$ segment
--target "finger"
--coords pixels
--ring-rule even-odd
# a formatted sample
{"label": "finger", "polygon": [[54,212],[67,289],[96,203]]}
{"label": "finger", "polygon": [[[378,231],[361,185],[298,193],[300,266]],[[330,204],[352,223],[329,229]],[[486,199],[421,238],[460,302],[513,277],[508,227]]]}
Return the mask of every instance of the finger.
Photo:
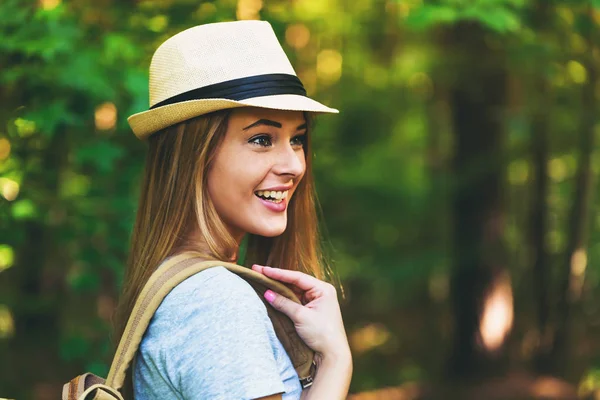
{"label": "finger", "polygon": [[257,272],[262,273],[262,269],[263,267],[261,265],[255,264],[253,265],[252,265],[251,269]]}
{"label": "finger", "polygon": [[[306,291],[299,288],[293,285],[284,283],[284,285],[290,289],[296,296],[298,300],[304,304],[306,303],[304,295]],[[263,266],[257,264],[253,264],[251,268],[256,272],[263,274],[262,273]]]}
{"label": "finger", "polygon": [[298,315],[301,310],[303,306],[289,299],[270,290],[267,290],[264,294],[265,299],[277,310],[282,312],[292,319],[292,321],[296,322]]}
{"label": "finger", "polygon": [[265,266],[261,266],[261,273],[271,278],[295,285],[297,287],[305,291],[313,288],[322,284],[322,282],[316,278],[298,271],[294,271],[277,268],[274,268]]}

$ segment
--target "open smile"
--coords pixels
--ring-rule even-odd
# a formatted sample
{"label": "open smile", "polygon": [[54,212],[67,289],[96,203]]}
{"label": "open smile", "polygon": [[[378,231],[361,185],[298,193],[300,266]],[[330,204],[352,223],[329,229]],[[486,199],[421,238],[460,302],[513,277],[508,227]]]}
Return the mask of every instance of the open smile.
{"label": "open smile", "polygon": [[286,191],[257,191],[256,190],[255,195],[260,198],[274,203],[279,203],[283,201],[287,198],[289,190],[284,190]]}
{"label": "open smile", "polygon": [[287,202],[288,190],[284,191],[259,191],[255,192],[255,195],[263,205],[267,207],[270,211],[280,212],[285,211],[287,206]]}

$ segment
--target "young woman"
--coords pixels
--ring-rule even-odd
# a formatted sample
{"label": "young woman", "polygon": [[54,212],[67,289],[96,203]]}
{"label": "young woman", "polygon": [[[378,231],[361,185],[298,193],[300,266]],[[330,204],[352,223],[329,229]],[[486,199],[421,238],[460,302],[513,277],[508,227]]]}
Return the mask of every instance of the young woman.
{"label": "young woman", "polygon": [[147,142],[149,147],[123,290],[116,319],[115,340],[119,340],[136,299],[148,277],[167,259],[186,250],[200,251],[209,259],[236,261],[241,241],[247,239],[246,264],[257,272],[290,285],[301,300],[302,306],[270,291],[264,295],[270,305],[289,316],[304,342],[316,352],[317,369],[313,385],[304,390],[267,314],[266,307],[248,282],[223,267],[214,267],[190,277],[170,292],[161,304],[145,334],[133,365],[133,389],[136,399],[346,399],[352,371],[351,356],[334,287],[324,281],[318,241],[310,151],[310,114],[336,111],[308,98],[269,24],[262,21],[242,21],[201,25],[177,34],[161,45],[153,56],[150,69],[150,110],[128,118],[135,135]]}

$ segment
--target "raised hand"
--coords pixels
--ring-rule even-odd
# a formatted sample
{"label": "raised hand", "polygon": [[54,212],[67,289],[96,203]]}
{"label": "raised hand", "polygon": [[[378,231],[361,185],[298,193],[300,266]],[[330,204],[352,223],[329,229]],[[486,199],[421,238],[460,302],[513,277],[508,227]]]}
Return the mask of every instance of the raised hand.
{"label": "raised hand", "polygon": [[293,271],[257,265],[253,265],[252,269],[268,277],[288,284],[301,301],[302,305],[296,303],[269,290],[265,293],[265,297],[274,308],[284,313],[294,322],[296,330],[303,341],[311,348],[322,356],[331,358],[346,357],[350,355],[349,345],[344,327],[335,287],[310,275],[297,271]]}

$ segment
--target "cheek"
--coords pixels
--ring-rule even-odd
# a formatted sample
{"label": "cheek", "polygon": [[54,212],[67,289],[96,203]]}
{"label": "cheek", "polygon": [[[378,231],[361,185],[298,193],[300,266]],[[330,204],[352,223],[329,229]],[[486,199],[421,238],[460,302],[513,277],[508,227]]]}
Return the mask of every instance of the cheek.
{"label": "cheek", "polygon": [[301,169],[302,171],[301,173],[296,179],[298,182],[302,180],[305,174],[307,169],[306,160],[304,156],[304,152],[301,152],[298,158],[301,165]]}
{"label": "cheek", "polygon": [[228,210],[228,214],[233,212],[239,208],[240,202],[248,201],[254,194],[253,192],[264,178],[264,170],[256,160],[249,160],[239,157],[231,157],[226,160],[222,159],[215,163],[214,167],[209,171],[208,180],[208,190],[210,195],[218,210],[223,211],[223,207],[234,208],[233,210]]}
{"label": "cheek", "polygon": [[302,165],[302,173],[300,177],[301,180],[302,178],[306,172],[306,160],[303,152],[301,158],[300,156],[300,161]]}

